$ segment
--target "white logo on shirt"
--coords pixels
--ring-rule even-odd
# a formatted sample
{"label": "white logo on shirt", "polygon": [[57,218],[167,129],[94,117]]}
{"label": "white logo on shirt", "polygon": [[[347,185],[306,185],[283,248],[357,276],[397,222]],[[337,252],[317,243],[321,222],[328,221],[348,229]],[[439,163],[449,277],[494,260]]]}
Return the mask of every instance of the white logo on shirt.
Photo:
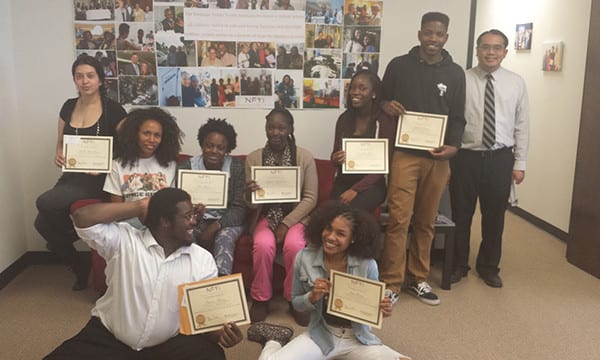
{"label": "white logo on shirt", "polygon": [[444,95],[447,90],[447,85],[446,85],[442,83],[438,83],[437,86],[438,90],[440,91],[439,96],[444,96]]}

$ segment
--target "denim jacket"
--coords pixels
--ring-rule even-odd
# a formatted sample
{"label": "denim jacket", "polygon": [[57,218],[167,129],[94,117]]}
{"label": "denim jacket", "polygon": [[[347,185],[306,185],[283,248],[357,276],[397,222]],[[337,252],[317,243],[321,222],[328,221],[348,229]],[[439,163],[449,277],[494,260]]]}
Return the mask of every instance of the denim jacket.
{"label": "denim jacket", "polygon": [[[322,315],[323,297],[316,304],[312,304],[308,298],[310,292],[317,278],[328,278],[329,274],[324,265],[322,247],[308,247],[300,251],[297,255],[295,260],[293,286],[292,289],[292,304],[297,311],[312,311],[308,331],[311,339],[318,345],[324,355],[326,355],[333,350],[334,344],[331,333],[327,330],[325,321]],[[372,280],[378,280],[378,270],[377,265],[374,259],[364,259],[352,256],[348,256],[348,264],[347,273],[357,276],[365,277]],[[352,328],[357,339],[361,343],[367,345],[381,345],[381,340],[373,334],[369,326],[351,321]]]}

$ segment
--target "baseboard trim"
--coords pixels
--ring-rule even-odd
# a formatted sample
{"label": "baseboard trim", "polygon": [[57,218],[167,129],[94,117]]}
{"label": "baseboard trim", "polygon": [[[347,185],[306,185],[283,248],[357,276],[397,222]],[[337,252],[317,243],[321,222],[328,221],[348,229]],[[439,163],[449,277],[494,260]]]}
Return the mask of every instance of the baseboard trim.
{"label": "baseboard trim", "polygon": [[565,242],[569,241],[568,240],[568,233],[543,220],[528,212],[518,207],[510,207],[509,205],[508,209],[510,212],[522,218],[527,221],[533,225]]}
{"label": "baseboard trim", "polygon": [[31,265],[37,265],[60,264],[60,260],[56,254],[46,251],[29,251],[24,254],[13,263],[0,273],[0,290],[1,290],[19,275],[24,270]]}
{"label": "baseboard trim", "polygon": [[12,264],[5,269],[5,270],[0,273],[0,290],[4,288],[7,285],[17,276],[28,266],[27,253],[25,253]]}

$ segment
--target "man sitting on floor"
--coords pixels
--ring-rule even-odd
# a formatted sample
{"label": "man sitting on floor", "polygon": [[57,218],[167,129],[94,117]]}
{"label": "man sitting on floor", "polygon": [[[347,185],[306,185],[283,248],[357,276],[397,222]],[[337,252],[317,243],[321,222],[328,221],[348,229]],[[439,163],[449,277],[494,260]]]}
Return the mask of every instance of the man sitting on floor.
{"label": "man sitting on floor", "polygon": [[[82,207],[73,213],[73,222],[80,237],[107,261],[106,271],[108,288],[104,296],[99,299],[92,311],[92,318],[78,335],[66,341],[44,359],[225,359],[223,348],[234,346],[242,340],[243,336],[236,324],[227,324],[220,330],[209,333],[190,336],[178,334],[179,325],[177,285],[217,277],[217,267],[210,253],[193,243],[191,232],[195,222],[196,212],[187,193],[176,188],[166,188],[159,191],[150,199],[121,203],[101,203]],[[140,230],[116,221],[133,217],[146,218],[147,229]]]}

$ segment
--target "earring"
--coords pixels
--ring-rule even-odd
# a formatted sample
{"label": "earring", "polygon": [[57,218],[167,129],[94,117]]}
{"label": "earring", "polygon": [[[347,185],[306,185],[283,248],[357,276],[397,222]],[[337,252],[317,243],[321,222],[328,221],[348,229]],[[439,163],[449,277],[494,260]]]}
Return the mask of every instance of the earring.
{"label": "earring", "polygon": [[372,97],[373,100],[377,98],[376,97],[374,94]]}

